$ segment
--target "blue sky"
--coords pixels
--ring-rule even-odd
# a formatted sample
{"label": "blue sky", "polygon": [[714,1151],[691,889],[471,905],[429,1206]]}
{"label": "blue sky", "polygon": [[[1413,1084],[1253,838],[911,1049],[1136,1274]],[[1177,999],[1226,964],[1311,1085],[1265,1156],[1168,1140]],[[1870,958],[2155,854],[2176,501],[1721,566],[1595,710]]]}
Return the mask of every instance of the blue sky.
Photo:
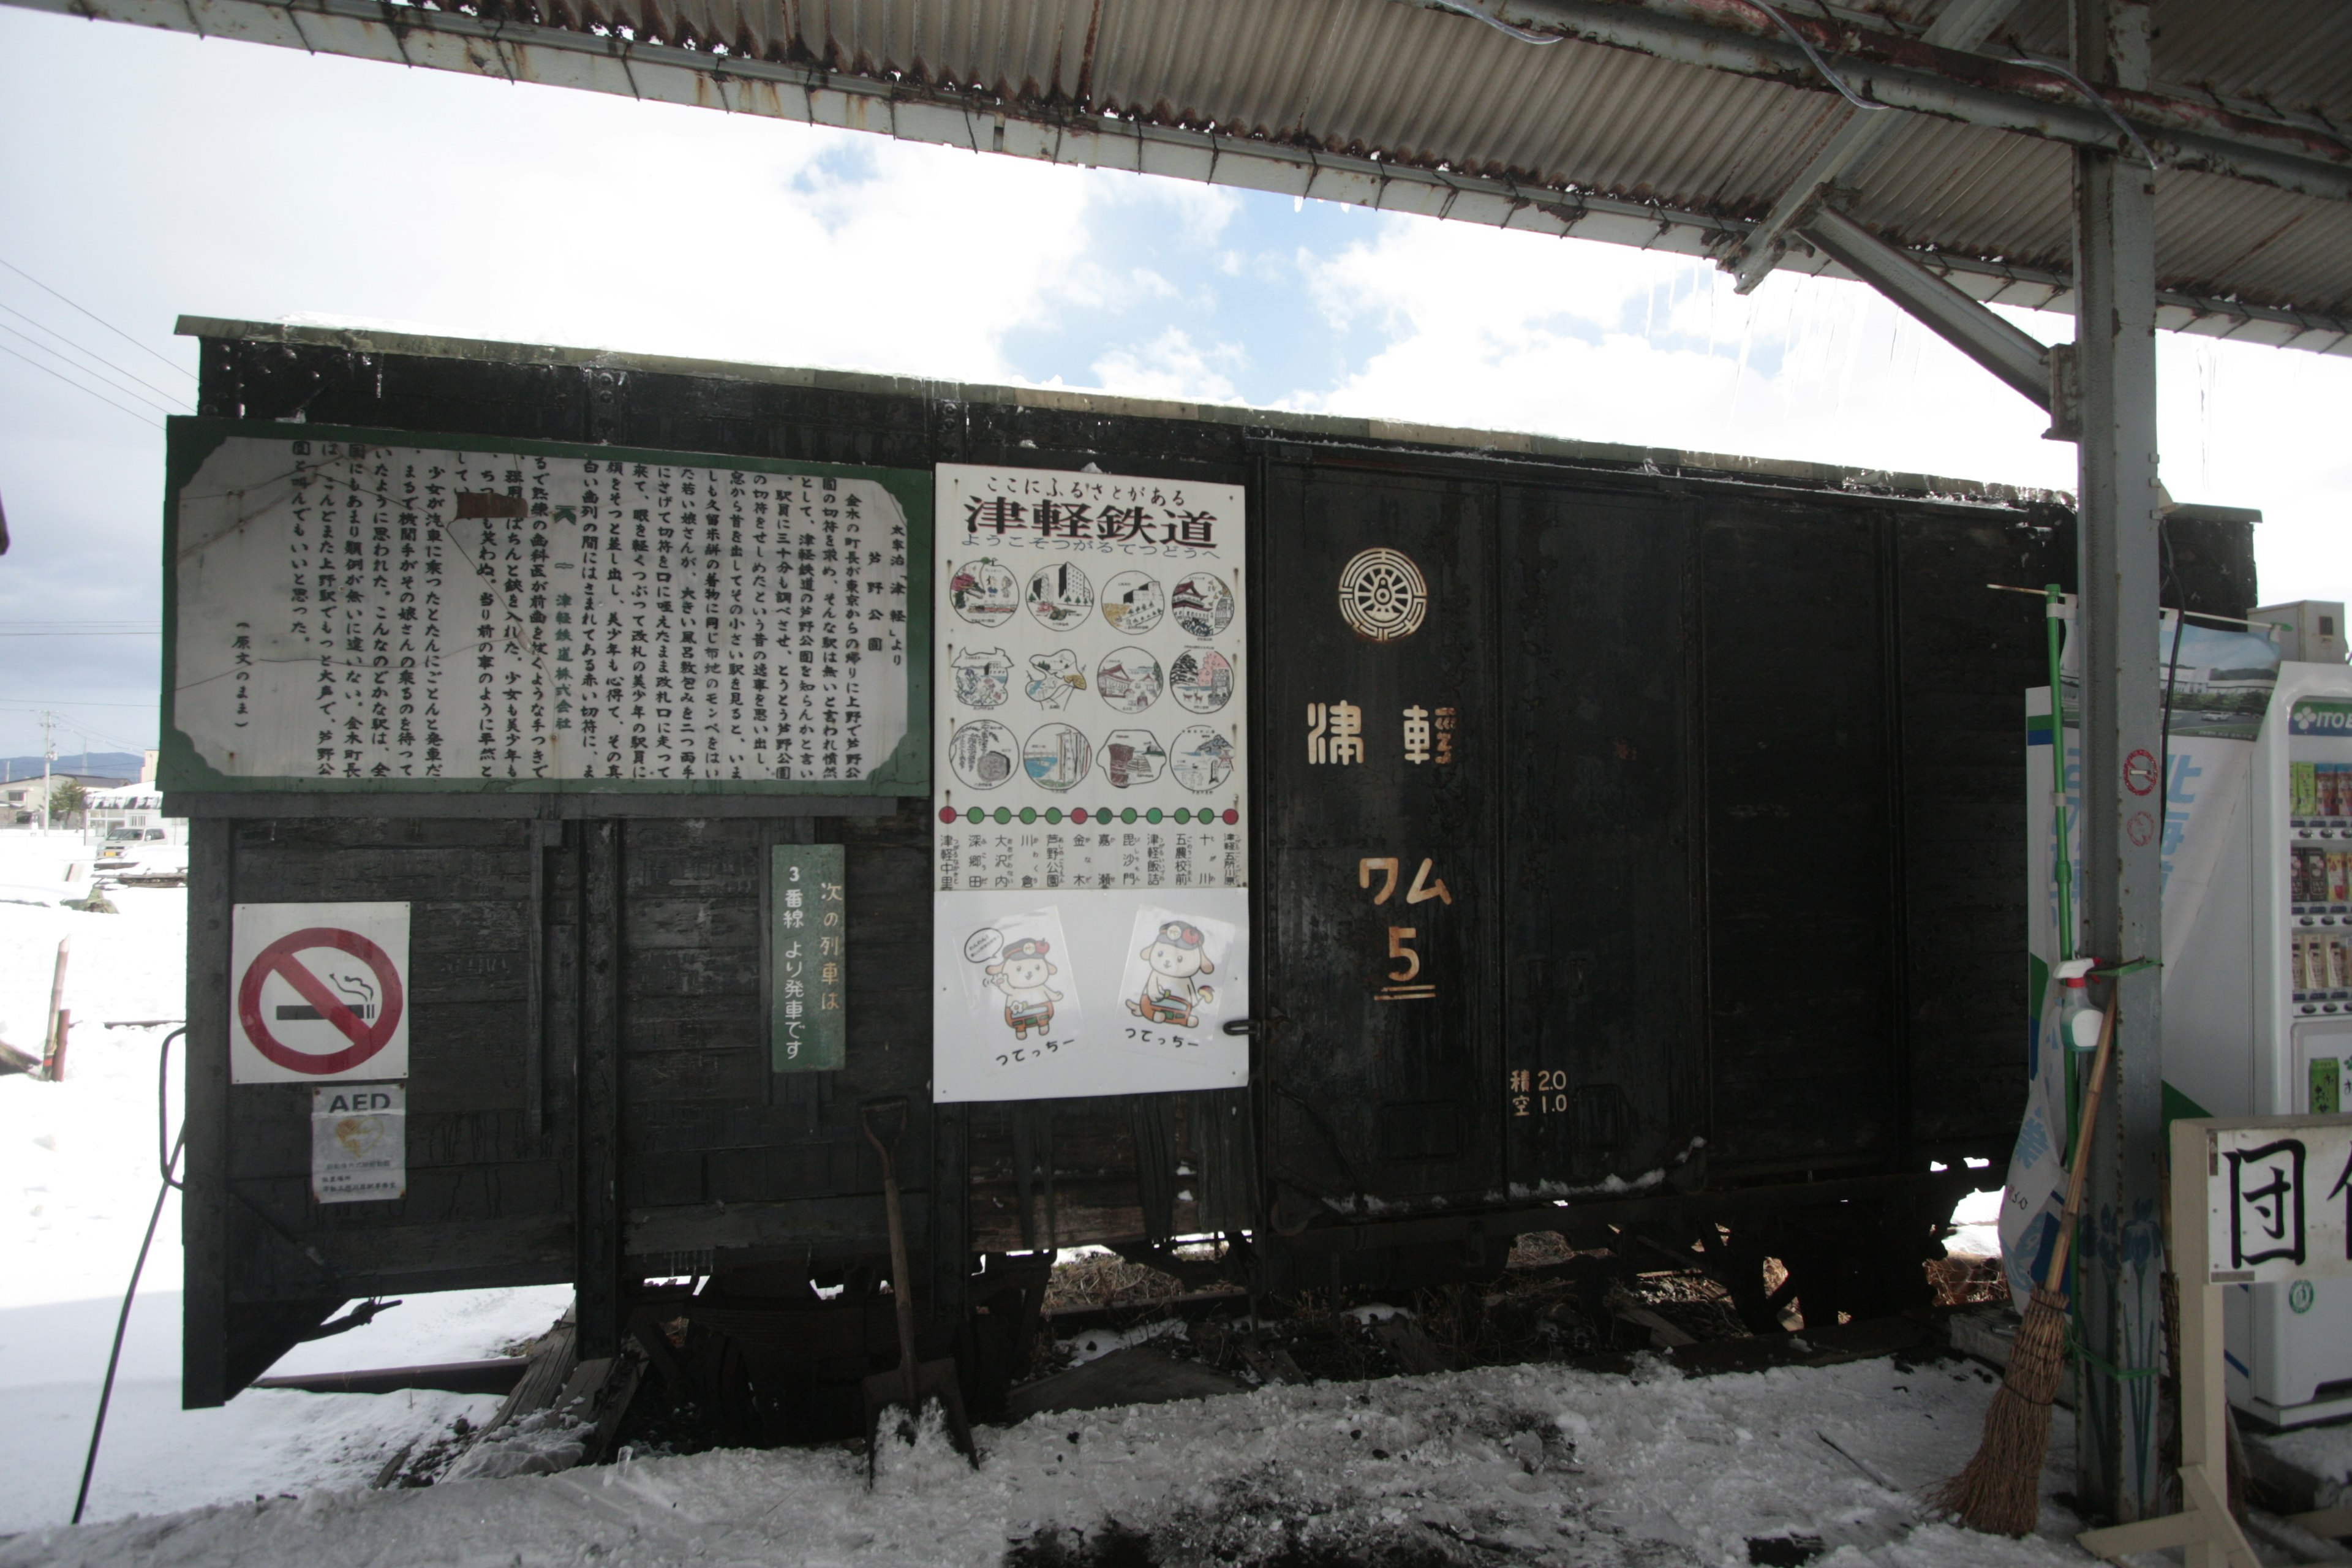
{"label": "blue sky", "polygon": [[[193,391],[194,345],[170,336],[176,314],[368,321],[467,335],[1269,405],[2069,488],[2073,449],[2042,440],[2039,413],[1858,287],[1778,276],[1744,300],[1705,264],[1583,242],[1553,240],[1101,172],[1062,169],[700,110],[386,67],[0,8],[0,255],[130,335],[131,343],[0,269],[0,487],[16,543],[0,563],[0,624],[157,617],[162,453],[157,408]],[[2344,516],[2352,465],[2339,426],[2352,397],[2352,361],[2161,336],[2164,478],[2177,499],[2263,507],[2258,548],[2266,595],[2352,598]],[[41,708],[65,712],[60,750],[152,744],[156,643],[148,637],[0,637],[0,755],[35,750]],[[113,363],[77,371],[152,383],[106,390],[129,414],[44,374],[49,328]],[[2066,320],[2020,315],[2045,341],[2071,335]]]}

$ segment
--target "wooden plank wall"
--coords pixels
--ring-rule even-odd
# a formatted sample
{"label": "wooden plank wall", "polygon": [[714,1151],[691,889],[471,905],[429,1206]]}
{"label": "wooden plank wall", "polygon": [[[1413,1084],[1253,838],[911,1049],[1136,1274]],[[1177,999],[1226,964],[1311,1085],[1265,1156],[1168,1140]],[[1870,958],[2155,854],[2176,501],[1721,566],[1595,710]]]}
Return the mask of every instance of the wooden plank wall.
{"label": "wooden plank wall", "polygon": [[[237,1085],[226,1097],[226,1177],[233,1197],[232,1219],[247,1238],[229,1276],[232,1298],[256,1300],[318,1292],[322,1282],[314,1250],[345,1294],[567,1279],[572,1271],[572,1134],[576,1076],[572,1050],[537,1051],[531,1035],[532,824],[517,821],[286,820],[224,824],[232,841],[231,903],[406,900],[411,906],[408,1194],[399,1202],[316,1205],[310,1194],[310,1085]],[[565,857],[544,880],[547,941],[543,1023],[551,1040],[577,1038],[577,881]],[[542,1069],[543,1122],[532,1117],[525,1071],[536,1057]]]}

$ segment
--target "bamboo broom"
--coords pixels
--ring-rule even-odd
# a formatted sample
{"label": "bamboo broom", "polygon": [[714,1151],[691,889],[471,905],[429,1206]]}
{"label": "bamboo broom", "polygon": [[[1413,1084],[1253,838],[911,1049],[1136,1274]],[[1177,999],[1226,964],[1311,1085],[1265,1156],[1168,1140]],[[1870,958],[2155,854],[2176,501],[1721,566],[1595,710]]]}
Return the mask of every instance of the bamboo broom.
{"label": "bamboo broom", "polygon": [[2076,1151],[2058,1231],[2042,1281],[2035,1287],[2012,1347],[2004,1379],[1988,1410],[1979,1450],[1960,1474],[1938,1488],[1932,1503],[1970,1529],[2012,1536],[2027,1535],[2038,1521],[2041,1479],[2050,1437],[2052,1405],[2063,1370],[2069,1302],[2064,1288],[2066,1265],[2082,1202],[2116,1024],[2116,1002],[2111,994],[2086,1089]]}

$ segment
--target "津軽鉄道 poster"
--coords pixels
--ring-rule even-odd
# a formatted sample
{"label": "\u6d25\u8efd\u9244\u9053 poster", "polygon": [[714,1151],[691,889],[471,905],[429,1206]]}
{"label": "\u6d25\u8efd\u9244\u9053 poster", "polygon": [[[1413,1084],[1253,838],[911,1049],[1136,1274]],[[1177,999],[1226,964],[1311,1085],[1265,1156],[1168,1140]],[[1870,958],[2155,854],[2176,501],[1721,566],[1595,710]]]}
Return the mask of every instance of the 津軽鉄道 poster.
{"label": "\u6d25\u8efd\u9244\u9053 poster", "polygon": [[937,470],[934,587],[935,1099],[943,1101],[1048,1098],[1237,1087],[1247,1079],[1247,1040],[1223,1026],[1248,1016],[1244,506],[1241,487],[1061,471],[942,465]]}

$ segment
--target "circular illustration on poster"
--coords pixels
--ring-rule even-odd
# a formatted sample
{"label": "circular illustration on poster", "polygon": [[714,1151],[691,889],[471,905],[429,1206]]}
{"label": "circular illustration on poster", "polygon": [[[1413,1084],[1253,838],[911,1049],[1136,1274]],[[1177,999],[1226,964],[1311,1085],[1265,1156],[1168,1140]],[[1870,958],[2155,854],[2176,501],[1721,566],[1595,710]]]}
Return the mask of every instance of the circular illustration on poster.
{"label": "circular illustration on poster", "polygon": [[1012,659],[1002,648],[972,649],[959,649],[953,660],[955,699],[961,705],[979,709],[992,709],[1001,706],[1009,699]]}
{"label": "circular illustration on poster", "polygon": [[949,763],[953,773],[966,786],[982,790],[995,789],[1012,776],[1018,749],[1013,736],[1004,726],[992,721],[973,721],[954,727],[948,744]]}
{"label": "circular illustration on poster", "polygon": [[1092,746],[1084,732],[1066,723],[1048,723],[1032,732],[1023,752],[1023,764],[1030,779],[1042,787],[1057,792],[1071,790],[1085,779],[1092,764]]}
{"label": "circular illustration on poster", "polygon": [[1206,793],[1217,788],[1233,774],[1235,747],[1228,735],[1212,726],[1197,725],[1185,728],[1175,736],[1171,751],[1169,769],[1178,783],[1194,793]]}
{"label": "circular illustration on poster", "polygon": [[1224,656],[1213,648],[1184,648],[1169,667],[1170,685],[1178,702],[1192,712],[1205,713],[1221,710],[1232,697],[1234,684],[1234,670]]}
{"label": "circular illustration on poster", "polygon": [[1146,573],[1123,572],[1108,580],[1102,590],[1100,606],[1103,617],[1114,629],[1128,635],[1142,635],[1156,627],[1167,611],[1166,596],[1160,584]]}
{"label": "circular illustration on poster", "polygon": [[1096,672],[1096,686],[1104,701],[1122,714],[1140,713],[1160,697],[1165,682],[1160,664],[1147,650],[1132,646],[1114,649],[1102,659]]}
{"label": "circular illustration on poster", "polygon": [[1074,652],[1065,648],[1028,657],[1029,678],[1024,686],[1024,695],[1046,709],[1058,711],[1066,709],[1073,694],[1087,688],[1087,679]]}
{"label": "circular illustration on poster", "polygon": [[1093,585],[1085,573],[1074,564],[1064,563],[1039,569],[1030,579],[1027,595],[1030,611],[1040,624],[1056,632],[1068,632],[1083,622],[1092,612],[1095,602]]}
{"label": "circular illustration on poster", "polygon": [[1018,581],[1012,569],[990,558],[983,558],[951,568],[949,587],[951,605],[961,618],[977,626],[996,626],[1011,617],[1018,604]]}
{"label": "circular illustration on poster", "polygon": [[1111,731],[1105,739],[1101,751],[1101,759],[1111,785],[1123,790],[1132,785],[1153,784],[1159,780],[1168,765],[1168,755],[1151,731],[1124,728]]}
{"label": "circular illustration on poster", "polygon": [[1195,572],[1178,579],[1172,591],[1171,603],[1177,624],[1190,637],[1205,640],[1221,635],[1233,622],[1235,605],[1234,595],[1221,578],[1212,573]]}
{"label": "circular illustration on poster", "polygon": [[1339,605],[1345,623],[1360,636],[1376,643],[1399,639],[1418,631],[1427,610],[1428,586],[1416,564],[1402,552],[1388,548],[1372,548],[1358,553],[1343,568],[1338,589]]}

